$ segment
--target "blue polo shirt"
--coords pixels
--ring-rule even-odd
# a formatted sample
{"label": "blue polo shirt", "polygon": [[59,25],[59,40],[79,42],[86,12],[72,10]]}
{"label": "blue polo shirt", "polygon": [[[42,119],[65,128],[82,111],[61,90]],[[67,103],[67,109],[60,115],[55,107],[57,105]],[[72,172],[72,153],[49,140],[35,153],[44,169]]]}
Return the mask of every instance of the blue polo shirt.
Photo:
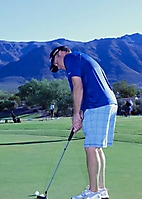
{"label": "blue polo shirt", "polygon": [[85,111],[87,109],[95,108],[111,104],[117,104],[117,102],[114,94],[109,83],[103,70],[100,66],[94,59],[87,55],[83,53],[77,52],[74,52],[67,54],[64,59],[64,62],[71,90],[73,90],[73,87],[71,78],[74,76],[78,76],[82,79],[83,89],[83,98],[81,108],[81,110]]}

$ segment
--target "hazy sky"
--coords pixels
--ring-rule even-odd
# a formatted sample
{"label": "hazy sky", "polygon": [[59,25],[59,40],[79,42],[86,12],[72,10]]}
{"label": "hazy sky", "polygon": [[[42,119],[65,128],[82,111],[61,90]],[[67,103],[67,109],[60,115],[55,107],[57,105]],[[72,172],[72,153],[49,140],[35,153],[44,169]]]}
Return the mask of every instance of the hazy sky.
{"label": "hazy sky", "polygon": [[53,40],[59,38],[63,38],[71,40],[80,41],[90,41],[96,39],[111,37],[118,37],[127,34],[139,33],[142,34],[142,0],[137,0],[133,1],[127,0],[0,0],[0,40],[17,41],[48,41]]}

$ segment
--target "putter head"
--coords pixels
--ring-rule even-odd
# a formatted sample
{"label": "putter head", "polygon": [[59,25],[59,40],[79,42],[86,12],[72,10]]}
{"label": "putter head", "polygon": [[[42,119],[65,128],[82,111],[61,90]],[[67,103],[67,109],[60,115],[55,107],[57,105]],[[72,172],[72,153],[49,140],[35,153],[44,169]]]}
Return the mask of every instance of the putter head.
{"label": "putter head", "polygon": [[39,199],[47,199],[47,197],[43,194],[41,194],[36,197]]}

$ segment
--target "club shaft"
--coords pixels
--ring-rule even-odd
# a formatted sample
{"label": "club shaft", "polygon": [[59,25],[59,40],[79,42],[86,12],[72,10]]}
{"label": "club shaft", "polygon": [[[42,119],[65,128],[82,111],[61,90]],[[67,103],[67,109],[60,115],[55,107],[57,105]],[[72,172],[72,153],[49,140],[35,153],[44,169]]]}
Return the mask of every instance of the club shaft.
{"label": "club shaft", "polygon": [[70,141],[67,141],[66,146],[65,146],[63,151],[58,162],[56,167],[49,182],[46,188],[45,194],[47,194],[47,192],[52,182],[58,168],[62,159],[67,148]]}

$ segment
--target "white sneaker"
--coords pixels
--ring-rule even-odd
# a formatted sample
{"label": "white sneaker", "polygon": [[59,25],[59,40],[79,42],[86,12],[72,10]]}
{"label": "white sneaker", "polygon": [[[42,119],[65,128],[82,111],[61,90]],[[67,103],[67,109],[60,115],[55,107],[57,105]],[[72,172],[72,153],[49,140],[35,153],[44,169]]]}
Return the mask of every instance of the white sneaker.
{"label": "white sneaker", "polygon": [[74,196],[70,199],[101,199],[101,196],[99,192],[92,192],[88,189],[86,189],[86,190],[82,192],[82,193],[77,196]]}
{"label": "white sneaker", "polygon": [[106,188],[102,188],[104,189],[99,189],[100,195],[101,195],[101,199],[109,199],[109,197],[108,192]]}

